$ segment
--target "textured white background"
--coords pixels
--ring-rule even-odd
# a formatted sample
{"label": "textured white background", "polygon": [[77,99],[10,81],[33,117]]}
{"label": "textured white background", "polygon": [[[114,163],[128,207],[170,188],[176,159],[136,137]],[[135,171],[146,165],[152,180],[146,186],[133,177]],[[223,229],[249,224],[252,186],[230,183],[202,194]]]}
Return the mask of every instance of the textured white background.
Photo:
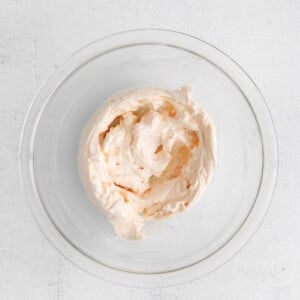
{"label": "textured white background", "polygon": [[[0,0],[0,206],[0,299],[156,299],[300,299],[300,117],[300,0],[214,1],[124,0],[65,0],[61,1],[45,0]],[[278,136],[280,161],[278,185],[269,213],[257,233],[242,251],[223,267],[204,278],[180,286],[161,289],[140,289],[120,287],[98,280],[68,262],[55,251],[41,234],[34,222],[20,187],[17,163],[18,142],[24,117],[34,94],[51,73],[72,53],[89,42],[115,32],[142,27],[158,27],[182,31],[199,37],[219,47],[242,65],[258,85],[266,98],[274,118]]]}

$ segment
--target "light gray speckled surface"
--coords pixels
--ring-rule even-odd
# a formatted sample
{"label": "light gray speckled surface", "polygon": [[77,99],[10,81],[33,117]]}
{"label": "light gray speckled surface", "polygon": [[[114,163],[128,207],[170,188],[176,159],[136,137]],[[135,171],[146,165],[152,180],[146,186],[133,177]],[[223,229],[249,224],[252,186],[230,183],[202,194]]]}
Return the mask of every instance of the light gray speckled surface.
{"label": "light gray speckled surface", "polygon": [[[300,100],[300,64],[300,0],[232,1],[158,1],[86,0],[34,1],[0,0],[0,142],[0,299],[241,299],[300,299],[300,191],[298,186],[300,181]],[[177,30],[195,35],[219,47],[242,65],[259,86],[269,105],[275,121],[278,136],[280,163],[278,186],[269,213],[258,232],[242,251],[223,267],[206,277],[180,286],[161,289],[148,290],[120,287],[98,280],[74,266],[59,255],[49,244],[39,231],[32,217],[20,188],[17,161],[20,133],[25,114],[36,91],[52,72],[72,53],[89,42],[115,32],[142,27],[158,27]]]}

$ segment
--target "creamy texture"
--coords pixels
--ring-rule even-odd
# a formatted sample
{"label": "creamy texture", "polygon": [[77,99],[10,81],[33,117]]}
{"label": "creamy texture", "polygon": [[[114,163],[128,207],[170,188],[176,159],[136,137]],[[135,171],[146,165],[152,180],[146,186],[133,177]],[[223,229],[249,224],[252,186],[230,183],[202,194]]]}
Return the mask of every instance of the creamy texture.
{"label": "creamy texture", "polygon": [[146,219],[161,219],[185,211],[204,191],[210,179],[215,166],[215,152],[216,144],[214,127],[203,109],[197,107],[190,99],[190,87],[183,87],[179,90],[174,91],[152,88],[147,88],[131,90],[114,96],[108,100],[103,108],[95,114],[86,127],[82,135],[79,157],[79,162],[81,177],[86,190],[95,205],[103,211],[113,226],[116,233],[121,236],[128,239],[138,239],[143,237],[142,228]]}

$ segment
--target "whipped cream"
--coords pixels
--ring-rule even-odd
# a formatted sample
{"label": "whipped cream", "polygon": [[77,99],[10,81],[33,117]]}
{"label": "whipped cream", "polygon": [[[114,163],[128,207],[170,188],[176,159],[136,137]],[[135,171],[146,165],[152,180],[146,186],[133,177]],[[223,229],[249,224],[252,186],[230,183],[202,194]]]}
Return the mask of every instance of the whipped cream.
{"label": "whipped cream", "polygon": [[215,156],[216,148],[215,129],[206,112],[195,105],[190,96],[191,88],[183,87],[179,90],[168,90],[153,88],[145,88],[130,90],[111,97],[101,109],[97,112],[84,129],[81,139],[79,155],[79,166],[82,182],[93,203],[102,210],[112,224],[116,233],[120,236],[127,239],[139,239],[143,237],[142,228],[146,219],[158,219],[165,218],[184,211],[196,201],[207,187],[215,166]]}

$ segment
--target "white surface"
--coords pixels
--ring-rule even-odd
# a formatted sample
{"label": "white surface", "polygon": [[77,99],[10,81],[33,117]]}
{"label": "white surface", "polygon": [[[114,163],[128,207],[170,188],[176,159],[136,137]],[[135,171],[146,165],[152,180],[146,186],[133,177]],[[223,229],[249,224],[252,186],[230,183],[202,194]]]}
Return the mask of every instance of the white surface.
{"label": "white surface", "polygon": [[[300,203],[299,199],[300,165],[300,72],[299,68],[300,50],[300,1],[159,1],[101,1],[91,0],[73,1],[22,1],[0,0],[0,139],[1,143],[0,156],[0,297],[6,299],[300,299]],[[25,114],[36,91],[47,78],[70,54],[91,41],[115,32],[140,27],[159,27],[178,30],[195,35],[219,47],[242,65],[258,85],[266,98],[274,118],[278,136],[280,163],[278,184],[270,210],[258,232],[240,253],[220,269],[201,279],[179,286],[162,289],[147,290],[114,286],[95,278],[74,266],[59,255],[42,235],[35,224],[20,188],[17,159],[19,137]]]}

